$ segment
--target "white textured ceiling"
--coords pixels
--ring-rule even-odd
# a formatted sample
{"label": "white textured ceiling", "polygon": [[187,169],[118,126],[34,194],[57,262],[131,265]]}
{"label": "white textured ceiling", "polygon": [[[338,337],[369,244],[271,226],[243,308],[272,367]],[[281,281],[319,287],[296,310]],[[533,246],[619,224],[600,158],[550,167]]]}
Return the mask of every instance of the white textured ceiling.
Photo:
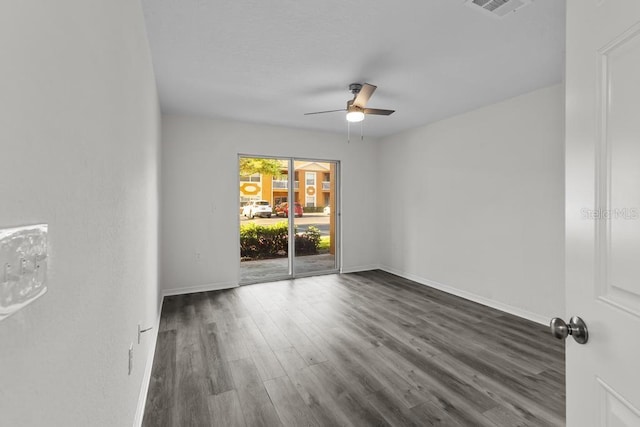
{"label": "white textured ceiling", "polygon": [[501,20],[469,8],[463,0],[174,0],[142,0],[163,112],[209,116],[342,133],[347,129],[343,113],[303,116],[305,112],[344,108],[351,96],[347,84],[354,82],[367,82],[379,86],[367,107],[397,110],[392,116],[368,116],[364,123],[364,134],[375,136],[388,135],[563,81],[565,0],[539,0]]}

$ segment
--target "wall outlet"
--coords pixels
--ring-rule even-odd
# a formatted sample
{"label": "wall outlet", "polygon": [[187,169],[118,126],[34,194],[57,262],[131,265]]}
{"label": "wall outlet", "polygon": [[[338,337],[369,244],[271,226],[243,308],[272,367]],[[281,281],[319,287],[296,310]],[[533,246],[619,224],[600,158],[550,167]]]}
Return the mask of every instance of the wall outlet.
{"label": "wall outlet", "polygon": [[128,375],[131,375],[133,370],[133,343],[130,343],[128,355]]}

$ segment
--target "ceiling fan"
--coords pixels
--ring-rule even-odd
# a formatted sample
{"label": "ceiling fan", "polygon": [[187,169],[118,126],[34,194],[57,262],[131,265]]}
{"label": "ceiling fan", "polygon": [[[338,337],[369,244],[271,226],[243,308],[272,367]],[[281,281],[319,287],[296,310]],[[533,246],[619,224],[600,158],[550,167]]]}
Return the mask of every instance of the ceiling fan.
{"label": "ceiling fan", "polygon": [[366,83],[362,84],[358,83],[353,83],[349,85],[349,89],[355,97],[351,100],[347,101],[347,105],[346,109],[333,110],[305,113],[305,115],[309,115],[320,114],[343,111],[347,111],[346,118],[348,122],[360,122],[365,119],[365,115],[383,115],[387,116],[395,112],[395,110],[378,109],[370,108],[366,108],[366,105],[372,95],[377,88],[377,86]]}

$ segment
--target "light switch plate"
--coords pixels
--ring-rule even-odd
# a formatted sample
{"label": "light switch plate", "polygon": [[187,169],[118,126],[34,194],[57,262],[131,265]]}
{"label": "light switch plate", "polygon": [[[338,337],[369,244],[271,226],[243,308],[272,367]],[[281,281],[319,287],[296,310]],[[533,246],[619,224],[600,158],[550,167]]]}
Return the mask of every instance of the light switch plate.
{"label": "light switch plate", "polygon": [[0,230],[0,320],[9,316],[35,300],[46,292],[47,252],[47,240],[48,224],[39,224]]}

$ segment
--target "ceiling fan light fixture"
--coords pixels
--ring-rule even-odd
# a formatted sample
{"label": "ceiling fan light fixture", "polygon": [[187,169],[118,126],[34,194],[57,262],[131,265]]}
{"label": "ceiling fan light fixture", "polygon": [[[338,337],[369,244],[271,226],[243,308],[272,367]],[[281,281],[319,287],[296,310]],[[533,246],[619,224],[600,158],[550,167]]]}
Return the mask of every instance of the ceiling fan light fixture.
{"label": "ceiling fan light fixture", "polygon": [[363,121],[365,116],[364,112],[357,109],[351,109],[351,110],[347,112],[346,117],[347,121],[352,122],[359,122]]}
{"label": "ceiling fan light fixture", "polygon": [[[322,111],[307,113],[304,115],[311,115],[335,112],[342,111],[346,111],[346,119],[348,123],[353,123],[362,122],[366,115],[375,115],[388,116],[395,112],[395,110],[389,110],[373,108],[366,108],[366,104],[375,91],[377,86],[366,83],[353,83],[348,86],[353,95],[353,99],[347,101],[346,109]],[[506,0],[492,0],[495,1],[508,1]]]}

